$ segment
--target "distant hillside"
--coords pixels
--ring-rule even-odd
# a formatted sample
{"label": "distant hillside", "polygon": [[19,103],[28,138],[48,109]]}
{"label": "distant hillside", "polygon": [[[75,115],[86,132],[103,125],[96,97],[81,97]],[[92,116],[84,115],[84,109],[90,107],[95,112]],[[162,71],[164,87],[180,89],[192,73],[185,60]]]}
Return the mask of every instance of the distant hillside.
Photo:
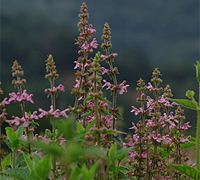
{"label": "distant hillside", "polygon": [[[141,0],[137,1],[129,0],[116,0],[112,1],[104,0],[98,1],[88,0],[85,1],[89,8],[90,18],[89,22],[92,23],[97,30],[97,34],[100,38],[104,23],[108,22],[112,29],[113,42],[115,46],[128,47],[132,48],[139,47],[143,49],[149,54],[152,61],[157,62],[183,62],[192,61],[198,59],[199,49],[199,0],[186,0],[182,1],[176,0],[161,1],[153,0]],[[80,7],[83,1],[81,0],[72,1],[66,0],[26,0],[28,1],[20,0],[2,0],[2,10],[14,15],[22,11],[30,12],[31,11],[41,12],[47,15],[51,19],[57,22],[68,23],[75,27],[78,21],[78,15]]]}

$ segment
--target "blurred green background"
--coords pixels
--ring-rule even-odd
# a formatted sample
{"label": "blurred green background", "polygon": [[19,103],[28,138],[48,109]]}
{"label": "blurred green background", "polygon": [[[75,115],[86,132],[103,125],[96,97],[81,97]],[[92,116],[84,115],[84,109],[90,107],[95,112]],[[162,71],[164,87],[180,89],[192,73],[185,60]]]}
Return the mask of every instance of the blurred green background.
{"label": "blurred green background", "polygon": [[[98,32],[94,35],[100,44],[102,43],[101,38],[104,23],[108,22],[112,30],[112,39],[113,47],[110,52],[117,52],[119,56],[115,59],[114,66],[118,67],[120,73],[117,77],[120,84],[125,79],[130,86],[126,95],[118,95],[118,99],[117,104],[122,108],[124,121],[117,122],[121,129],[127,131],[130,126],[132,121],[136,122],[140,119],[130,112],[131,105],[140,106],[135,101],[137,94],[135,90],[138,78],[142,77],[147,83],[151,78],[151,73],[156,66],[161,72],[163,80],[162,86],[169,84],[171,87],[175,98],[183,98],[187,89],[193,90],[197,93],[197,85],[195,77],[195,69],[194,65],[199,58],[199,0],[169,0],[165,1],[153,0],[100,0],[102,1],[87,0],[86,3],[90,17],[88,21]],[[62,83],[66,89],[65,93],[60,93],[57,99],[57,108],[63,109],[70,105],[74,105],[74,96],[71,95],[71,89],[75,82],[75,77],[74,62],[78,57],[78,47],[74,44],[79,34],[77,24],[79,21],[78,14],[83,1],[79,0],[17,0],[1,0],[1,63],[0,72],[4,94],[1,99],[7,96],[9,92],[16,91],[11,83],[12,79],[11,70],[12,64],[16,58],[25,72],[24,78],[28,81],[25,85],[28,93],[33,93],[35,104],[27,104],[26,109],[31,112],[38,109],[38,106],[48,111],[50,104],[50,100],[44,92],[44,89],[49,87],[49,81],[44,78],[45,74],[45,62],[47,55],[51,53],[54,58],[60,78],[56,80],[56,84]],[[196,114],[191,110],[185,110],[186,120],[191,122],[193,128],[186,133],[194,136],[196,123]],[[18,104],[11,103],[8,107],[9,119],[13,115],[21,116],[20,108]],[[48,119],[38,120],[40,126],[37,133],[50,126]]]}

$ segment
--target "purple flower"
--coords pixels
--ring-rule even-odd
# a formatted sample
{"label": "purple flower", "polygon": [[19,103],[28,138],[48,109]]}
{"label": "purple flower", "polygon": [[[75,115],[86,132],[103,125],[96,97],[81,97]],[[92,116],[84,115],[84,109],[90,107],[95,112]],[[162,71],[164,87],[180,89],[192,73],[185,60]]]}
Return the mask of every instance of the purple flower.
{"label": "purple flower", "polygon": [[105,86],[109,86],[105,89],[107,90],[111,88],[112,86],[110,83],[105,80],[102,81],[105,83],[102,87],[103,89]]}
{"label": "purple flower", "polygon": [[65,92],[65,89],[63,85],[62,84],[58,84],[60,85],[56,88],[60,91]]}
{"label": "purple flower", "polygon": [[133,129],[138,130],[138,129],[132,121],[132,125],[134,125],[130,128],[128,129]]}
{"label": "purple flower", "polygon": [[153,87],[149,81],[148,84],[150,86],[147,86],[147,89],[149,89],[150,93]]}
{"label": "purple flower", "polygon": [[100,68],[103,70],[102,75],[109,72],[108,71],[108,70],[103,67]]}
{"label": "purple flower", "polygon": [[95,37],[90,44],[91,47],[96,48],[98,47],[97,41]]}
{"label": "purple flower", "polygon": [[127,87],[129,87],[129,85],[125,85],[125,86],[123,85],[127,82],[125,81],[123,81],[119,86],[120,92],[119,90],[119,94],[123,94],[125,91],[127,94]]}
{"label": "purple flower", "polygon": [[6,100],[9,98],[4,98],[4,100],[0,103],[0,107],[2,107],[6,105],[6,104],[10,104],[10,102]]}
{"label": "purple flower", "polygon": [[85,50],[89,49],[90,46],[89,45],[87,41],[85,41],[81,47],[81,49],[85,49]]}
{"label": "purple flower", "polygon": [[188,122],[184,124],[181,128],[182,130],[186,130],[190,127],[192,126],[188,124],[191,122]]}
{"label": "purple flower", "polygon": [[140,106],[140,109],[137,108],[133,106],[130,107],[134,108],[129,112],[135,112],[136,117],[138,114],[143,112],[143,110]]}
{"label": "purple flower", "polygon": [[88,32],[92,33],[96,33],[96,30],[92,28],[92,24],[90,24],[87,30]]}

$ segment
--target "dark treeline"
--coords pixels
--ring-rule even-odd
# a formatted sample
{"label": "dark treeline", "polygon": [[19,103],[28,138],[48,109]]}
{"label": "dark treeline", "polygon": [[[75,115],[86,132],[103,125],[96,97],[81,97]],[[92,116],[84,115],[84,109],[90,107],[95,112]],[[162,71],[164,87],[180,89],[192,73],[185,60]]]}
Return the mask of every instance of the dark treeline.
{"label": "dark treeline", "polygon": [[[131,105],[138,105],[135,101],[136,95],[135,88],[139,77],[143,78],[146,82],[150,81],[152,72],[155,67],[159,68],[161,72],[163,80],[162,86],[170,84],[175,97],[180,98],[184,97],[185,92],[188,88],[197,91],[197,85],[195,79],[195,72],[194,65],[199,56],[198,47],[198,1],[169,1],[165,2],[149,1],[139,1],[135,2],[130,0],[124,1],[119,0],[111,1],[106,1],[102,0],[99,5],[96,1],[88,0],[87,4],[90,15],[89,21],[97,31],[95,35],[100,45],[103,25],[106,21],[110,24],[112,34],[113,52],[117,52],[119,56],[115,60],[114,65],[119,68],[118,82],[125,80],[131,85],[126,95],[122,97],[118,95],[118,105],[122,108],[125,121],[122,123],[123,128],[127,128],[131,126],[131,121],[137,121],[139,118],[130,113]],[[47,110],[49,107],[50,102],[43,90],[49,86],[49,81],[44,79],[45,73],[45,60],[48,54],[52,54],[55,60],[58,72],[60,77],[55,84],[63,83],[66,89],[66,93],[60,93],[57,102],[57,107],[62,109],[71,104],[73,105],[74,97],[70,94],[72,86],[75,84],[75,77],[74,62],[78,57],[78,48],[74,43],[79,33],[76,25],[79,21],[78,16],[79,11],[82,1],[67,1],[62,0],[54,1],[34,1],[30,0],[25,2],[20,0],[17,2],[11,0],[6,1],[2,1],[1,14],[1,75],[2,87],[5,92],[3,96],[8,96],[8,92],[16,91],[11,83],[12,79],[11,71],[12,63],[16,58],[21,65],[25,72],[24,78],[27,80],[26,87],[29,93],[33,93],[35,104],[29,106],[30,111],[36,110],[39,106]],[[196,122],[196,115],[190,111],[186,111],[186,118],[191,121],[193,126]],[[20,108],[14,105],[10,105],[10,112],[16,115],[20,115]],[[42,128],[42,122],[39,122]]]}

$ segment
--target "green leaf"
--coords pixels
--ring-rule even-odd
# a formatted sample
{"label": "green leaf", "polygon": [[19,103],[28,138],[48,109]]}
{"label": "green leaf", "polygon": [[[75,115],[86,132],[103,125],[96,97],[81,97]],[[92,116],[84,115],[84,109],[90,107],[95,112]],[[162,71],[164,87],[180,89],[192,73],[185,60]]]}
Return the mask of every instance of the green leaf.
{"label": "green leaf", "polygon": [[119,112],[116,113],[118,117],[119,116],[122,120],[124,120],[122,116]]}
{"label": "green leaf", "polygon": [[116,164],[114,162],[111,167],[111,170],[113,174],[113,180],[117,180],[117,171]]}
{"label": "green leaf", "polygon": [[197,60],[197,65],[195,65],[196,69],[196,77],[198,82],[200,83],[200,65],[198,61]]}
{"label": "green leaf", "polygon": [[30,171],[33,171],[33,161],[27,156],[29,155],[27,155],[23,152],[22,151],[23,156]]}
{"label": "green leaf", "polygon": [[109,101],[105,98],[102,97],[98,97],[98,99],[105,102],[110,103],[110,101]]}
{"label": "green leaf", "polygon": [[1,164],[2,169],[4,170],[6,166],[12,165],[11,164],[11,153],[9,153],[4,159]]}
{"label": "green leaf", "polygon": [[170,101],[177,103],[180,105],[184,106],[184,107],[192,109],[197,110],[198,105],[197,104],[196,102],[190,100],[184,99],[173,99],[169,98]]}
{"label": "green leaf", "polygon": [[77,132],[78,134],[83,133],[85,130],[85,128],[77,121],[76,120],[76,124]]}
{"label": "green leaf", "polygon": [[102,134],[116,134],[114,133],[121,134],[127,134],[127,133],[120,131],[110,130],[106,130],[108,131],[103,131]]}
{"label": "green leaf", "polygon": [[17,133],[11,128],[9,127],[4,128],[6,129],[6,134],[9,139],[10,139],[11,143],[12,143],[17,139],[18,139]]}
{"label": "green leaf", "polygon": [[113,140],[119,145],[122,147],[123,147],[123,142],[121,138],[120,139],[119,135],[115,136],[113,136]]}
{"label": "green leaf", "polygon": [[111,147],[109,151],[109,154],[108,155],[111,160],[115,157],[117,150],[116,149],[117,147],[115,142]]}
{"label": "green leaf", "polygon": [[186,142],[183,144],[181,144],[181,149],[185,149],[196,145],[196,142],[190,141],[192,142]]}
{"label": "green leaf", "polygon": [[97,160],[92,166],[89,171],[90,176],[93,177],[99,165],[99,162]]}
{"label": "green leaf", "polygon": [[29,180],[31,179],[29,175],[30,173],[29,169],[27,168],[16,168],[12,169],[8,169],[1,172],[0,173],[5,174],[10,176],[15,177],[22,180]]}
{"label": "green leaf", "polygon": [[85,131],[86,132],[90,131],[90,128],[94,127],[94,125],[96,122],[96,118],[93,119],[95,120],[93,120],[86,126]]}
{"label": "green leaf", "polygon": [[18,138],[22,138],[21,137],[23,134],[24,130],[24,126],[22,125],[20,125],[16,131]]}
{"label": "green leaf", "polygon": [[83,114],[80,116],[84,116],[93,114],[95,111],[93,110],[91,111]]}
{"label": "green leaf", "polygon": [[118,150],[115,157],[114,158],[115,161],[117,159],[120,163],[121,161],[126,155],[129,151],[133,150],[133,147],[129,147],[129,148]]}
{"label": "green leaf", "polygon": [[51,139],[52,138],[52,134],[50,130],[49,129],[45,129],[45,133],[44,137],[47,136]]}
{"label": "green leaf", "polygon": [[100,110],[103,114],[111,116],[111,114],[107,111],[104,109],[100,109]]}
{"label": "green leaf", "polygon": [[15,162],[15,167],[19,166],[24,160],[23,154],[21,152],[17,157],[16,161]]}
{"label": "green leaf", "polygon": [[51,171],[51,156],[49,155],[45,155],[45,156],[37,165],[36,163],[35,171],[36,175],[40,177],[42,179],[47,179],[45,178],[49,177],[49,175]]}
{"label": "green leaf", "polygon": [[200,174],[196,168],[186,165],[178,165],[176,164],[172,166],[174,167],[174,168],[184,174],[191,178],[195,179],[193,180],[198,180],[198,174]]}
{"label": "green leaf", "polygon": [[35,143],[37,147],[41,148],[41,152],[42,151],[49,153],[53,155],[60,156],[62,155],[63,149],[59,144],[52,142],[51,142],[48,144],[47,144],[43,142],[37,142]]}
{"label": "green leaf", "polygon": [[72,172],[70,178],[70,180],[76,180],[74,179],[78,180],[81,174],[81,169],[79,167],[75,167]]}
{"label": "green leaf", "polygon": [[93,99],[93,97],[91,96],[87,97],[86,97],[84,101],[84,104],[88,101]]}

